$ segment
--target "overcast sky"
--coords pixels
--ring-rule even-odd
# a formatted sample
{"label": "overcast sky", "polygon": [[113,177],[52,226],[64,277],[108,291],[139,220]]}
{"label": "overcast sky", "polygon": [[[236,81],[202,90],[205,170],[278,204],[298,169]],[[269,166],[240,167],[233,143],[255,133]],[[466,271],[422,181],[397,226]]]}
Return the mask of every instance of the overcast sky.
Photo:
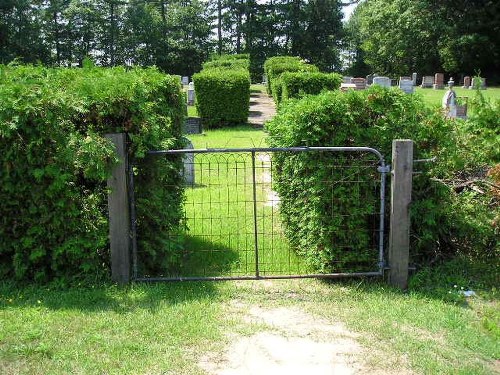
{"label": "overcast sky", "polygon": [[357,5],[358,4],[354,4],[343,8],[344,16],[344,20],[348,20],[353,11]]}

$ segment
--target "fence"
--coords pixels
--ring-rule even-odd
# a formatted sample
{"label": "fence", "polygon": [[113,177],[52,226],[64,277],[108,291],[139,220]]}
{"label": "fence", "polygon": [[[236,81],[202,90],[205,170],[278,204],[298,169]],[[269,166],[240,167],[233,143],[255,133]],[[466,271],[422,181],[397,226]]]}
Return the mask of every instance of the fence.
{"label": "fence", "polygon": [[[393,165],[402,167],[393,169],[390,242],[389,251],[384,252],[385,177],[389,170],[379,152],[369,148],[328,147],[318,148],[258,149],[178,150],[152,151],[148,157],[183,157],[186,186],[185,214],[179,230],[173,231],[169,239],[170,247],[160,251],[178,251],[179,262],[168,269],[152,271],[144,268],[144,254],[136,247],[133,212],[127,232],[128,245],[124,244],[123,233],[115,228],[117,224],[110,220],[111,253],[120,254],[112,258],[113,279],[117,282],[174,280],[205,280],[369,276],[380,276],[390,268],[389,281],[402,288],[406,287],[408,267],[408,238],[409,223],[406,219],[408,208],[408,172],[411,179],[411,162],[400,163],[401,156],[411,154],[411,141],[395,142],[393,153]],[[333,259],[329,272],[318,272],[302,257],[308,251],[289,243],[280,208],[282,204],[288,204],[274,191],[275,167],[273,160],[277,157],[297,157],[303,153],[315,154],[319,161],[331,160],[329,177],[320,180],[326,197],[333,186],[345,186],[348,194],[360,194],[367,207],[359,219],[365,224],[355,229],[347,225],[338,233],[331,233],[331,245],[347,254],[353,251],[349,231],[365,231],[367,240],[358,262],[343,256]],[[350,214],[337,202],[331,202],[329,220],[344,220],[347,224]],[[129,209],[122,207],[122,217],[130,217]],[[126,196],[127,186],[114,190]],[[127,166],[118,166],[126,174]],[[112,209],[110,200],[110,216],[117,211]],[[314,165],[310,165],[310,173],[314,173]],[[132,261],[117,261],[124,257]],[[112,241],[118,235],[122,240]],[[406,178],[401,180],[401,172]]]}

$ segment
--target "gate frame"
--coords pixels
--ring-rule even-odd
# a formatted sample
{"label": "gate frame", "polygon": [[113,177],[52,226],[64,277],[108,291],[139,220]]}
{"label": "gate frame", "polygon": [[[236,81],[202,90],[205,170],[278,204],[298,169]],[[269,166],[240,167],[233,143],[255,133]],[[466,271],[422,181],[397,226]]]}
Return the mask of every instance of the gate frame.
{"label": "gate frame", "polygon": [[[186,277],[174,278],[178,281],[225,280],[251,280],[274,279],[309,278],[335,278],[377,276],[384,276],[384,271],[389,271],[389,283],[402,289],[407,289],[408,271],[409,237],[409,205],[411,201],[411,184],[413,149],[413,142],[409,140],[393,140],[393,170],[386,164],[383,156],[378,150],[368,147],[301,147],[279,148],[236,148],[214,149],[166,150],[153,150],[148,152],[149,155],[186,154],[245,152],[252,153],[252,160],[255,161],[255,153],[262,152],[305,152],[318,151],[341,152],[366,152],[374,154],[378,158],[379,164],[377,171],[381,174],[380,183],[380,195],[378,256],[379,258],[378,271],[372,272],[342,273],[295,275],[260,276],[257,270],[257,275],[253,276],[227,277]],[[110,224],[111,262],[112,280],[121,284],[125,284],[131,281],[130,266],[137,263],[136,231],[135,205],[133,190],[133,163],[126,163],[127,150],[122,148],[114,141],[121,162],[113,170],[113,175],[108,179],[110,210],[109,208]],[[390,171],[393,175],[391,186],[391,206],[388,265],[385,264],[384,257],[385,204],[386,176]],[[111,203],[117,194],[128,196],[128,205],[120,211],[130,213],[130,220],[120,220],[118,225],[115,217],[120,214],[111,208]],[[125,185],[126,192],[122,181],[118,187],[114,173],[122,173],[128,169],[128,181]],[[171,278],[138,278],[133,274],[133,281],[175,281]],[[127,233],[127,240],[128,244],[124,244],[123,233]],[[120,230],[116,229],[117,225],[122,226]],[[116,240],[118,235],[122,240]],[[128,266],[128,272],[123,271]],[[106,137],[113,140],[113,136]]]}

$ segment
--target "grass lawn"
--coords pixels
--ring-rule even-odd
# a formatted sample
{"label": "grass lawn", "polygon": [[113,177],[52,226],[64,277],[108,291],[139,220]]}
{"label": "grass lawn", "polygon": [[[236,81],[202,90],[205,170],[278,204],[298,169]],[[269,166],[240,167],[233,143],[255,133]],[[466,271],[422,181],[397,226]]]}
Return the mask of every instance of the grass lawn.
{"label": "grass lawn", "polygon": [[[423,97],[424,100],[428,105],[436,107],[441,107],[442,103],[442,99],[447,89],[441,90],[427,89],[416,87],[416,92]],[[500,100],[500,88],[496,87],[492,87],[485,90],[481,90],[481,92],[485,98],[492,100]],[[454,90],[459,97],[468,97],[470,101],[476,94],[476,90],[471,90],[463,89],[459,87],[455,87]]]}
{"label": "grass lawn", "polygon": [[[374,281],[356,281],[331,283],[314,280],[304,280],[252,282],[248,281],[209,283],[139,284],[122,289],[111,285],[59,290],[46,287],[17,287],[0,283],[0,374],[18,374],[205,374],[199,363],[208,354],[220,359],[233,340],[273,329],[269,326],[254,324],[246,319],[250,308],[270,309],[278,307],[296,308],[333,324],[340,322],[357,335],[357,341],[367,350],[361,361],[373,368],[389,369],[395,372],[425,374],[498,374],[498,361],[500,354],[499,305],[491,286],[476,291],[478,295],[467,300],[457,295],[452,282],[459,268],[454,268],[454,273],[446,276],[439,274],[440,285],[419,286],[407,294],[392,290],[382,283]],[[444,287],[442,294],[438,287]]]}

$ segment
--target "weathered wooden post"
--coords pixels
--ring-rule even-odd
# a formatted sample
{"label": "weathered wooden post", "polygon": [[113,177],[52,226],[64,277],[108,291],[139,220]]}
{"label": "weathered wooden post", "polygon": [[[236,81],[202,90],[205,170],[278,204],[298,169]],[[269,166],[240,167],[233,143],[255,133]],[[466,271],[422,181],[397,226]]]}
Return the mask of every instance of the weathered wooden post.
{"label": "weathered wooden post", "polygon": [[408,281],[409,247],[410,217],[410,209],[412,185],[413,159],[413,141],[409,140],[394,140],[392,146],[392,167],[391,190],[391,208],[390,223],[389,246],[389,283],[404,290],[407,289]]}
{"label": "weathered wooden post", "polygon": [[120,284],[124,284],[130,282],[130,223],[128,193],[127,172],[127,159],[126,134],[122,133],[115,134],[106,134],[105,137],[113,142],[120,162],[113,168],[112,175],[108,178],[107,185],[109,190],[108,199],[109,225],[109,233],[111,256],[111,268],[112,280]]}

